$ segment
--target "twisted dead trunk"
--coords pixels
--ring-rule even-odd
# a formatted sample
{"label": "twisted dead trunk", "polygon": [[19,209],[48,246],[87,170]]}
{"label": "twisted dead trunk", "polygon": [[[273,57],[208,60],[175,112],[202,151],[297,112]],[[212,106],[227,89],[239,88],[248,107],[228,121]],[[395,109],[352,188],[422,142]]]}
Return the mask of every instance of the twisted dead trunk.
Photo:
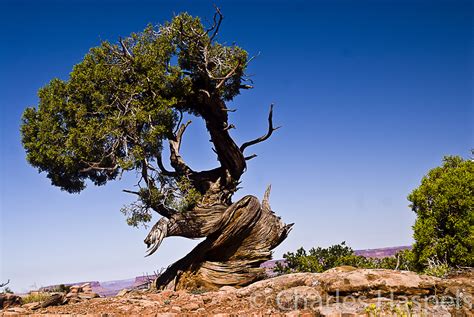
{"label": "twisted dead trunk", "polygon": [[212,290],[226,285],[233,286],[244,286],[264,277],[264,269],[259,267],[261,263],[271,259],[271,250],[284,240],[291,229],[291,225],[285,225],[271,210],[268,201],[269,187],[261,204],[255,196],[247,196],[227,208],[222,212],[224,206],[217,206],[209,209],[207,214],[201,210],[192,217],[180,215],[171,218],[168,235],[178,235],[183,236],[185,229],[178,224],[203,223],[207,225],[199,230],[186,230],[195,234],[208,236],[207,238],[197,246],[186,256],[169,267],[156,281],[156,288],[161,289],[165,288],[178,289],[201,289]]}

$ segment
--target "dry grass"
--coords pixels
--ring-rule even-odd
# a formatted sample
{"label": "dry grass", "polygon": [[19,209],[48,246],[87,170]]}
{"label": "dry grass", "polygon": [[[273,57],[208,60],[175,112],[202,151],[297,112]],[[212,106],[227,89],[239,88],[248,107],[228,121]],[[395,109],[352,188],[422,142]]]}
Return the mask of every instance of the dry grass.
{"label": "dry grass", "polygon": [[33,294],[29,294],[23,297],[22,298],[22,303],[25,304],[35,302],[41,302],[45,300],[50,297],[50,294],[46,293],[37,293]]}

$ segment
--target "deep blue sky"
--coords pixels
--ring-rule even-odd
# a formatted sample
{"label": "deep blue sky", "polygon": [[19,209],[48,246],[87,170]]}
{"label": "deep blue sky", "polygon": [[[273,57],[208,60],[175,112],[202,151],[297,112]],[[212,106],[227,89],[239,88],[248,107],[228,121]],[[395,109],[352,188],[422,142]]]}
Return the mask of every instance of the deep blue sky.
{"label": "deep blue sky", "polygon": [[[457,1],[293,1],[217,1],[225,16],[219,40],[229,43],[236,42],[253,55],[261,53],[248,68],[256,87],[236,98],[232,106],[239,109],[230,119],[238,128],[231,133],[240,143],[265,131],[268,105],[275,102],[275,123],[283,126],[270,140],[253,148],[258,157],[250,162],[238,196],[253,194],[261,197],[267,184],[272,183],[272,207],[287,222],[296,222],[290,237],[274,252],[277,259],[286,251],[299,247],[326,246],[346,240],[353,248],[369,248],[411,244],[414,216],[408,207],[407,194],[416,187],[427,170],[440,164],[443,154],[467,155],[473,146],[473,3]],[[51,283],[128,278],[160,268],[185,255],[197,242],[177,238],[167,239],[155,256],[143,259],[145,230],[128,227],[119,208],[133,199],[120,191],[132,183],[134,175],[101,188],[90,186],[81,195],[70,195],[50,186],[48,179],[27,164],[20,141],[19,128],[21,114],[25,107],[37,104],[37,90],[55,76],[66,79],[73,65],[79,62],[91,46],[142,30],[147,23],[161,23],[182,11],[211,19],[213,11],[212,1],[169,2],[1,1],[0,20],[1,229],[0,280],[10,279],[12,287],[18,291]],[[216,164],[202,122],[195,120],[183,140],[184,157],[195,169],[212,167]]]}

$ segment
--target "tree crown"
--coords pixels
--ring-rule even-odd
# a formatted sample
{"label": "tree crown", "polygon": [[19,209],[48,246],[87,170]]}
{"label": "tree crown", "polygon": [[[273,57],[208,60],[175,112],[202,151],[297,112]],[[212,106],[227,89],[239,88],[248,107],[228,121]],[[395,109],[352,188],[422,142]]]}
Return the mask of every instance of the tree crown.
{"label": "tree crown", "polygon": [[[138,203],[125,208],[123,212],[131,214],[129,222],[134,225],[139,221],[150,221],[149,208],[169,217],[177,209],[191,209],[196,203],[207,204],[221,203],[228,204],[246,167],[246,160],[256,156],[244,157],[244,149],[267,139],[275,129],[272,123],[272,107],[269,116],[269,128],[266,135],[237,146],[228,131],[235,126],[228,123],[228,109],[225,104],[239,94],[241,90],[251,88],[244,73],[249,60],[247,52],[238,46],[221,44],[216,41],[223,15],[216,9],[211,27],[205,28],[199,18],[183,13],[157,28],[149,24],[142,33],[134,33],[116,43],[104,42],[90,50],[79,64],[75,65],[67,80],[54,79],[39,91],[39,103],[37,108],[32,107],[25,109],[21,128],[22,140],[29,163],[48,175],[53,185],[71,193],[77,193],[84,189],[88,180],[99,186],[117,178],[125,171],[137,170],[139,176],[139,191],[127,191],[139,196]],[[188,125],[181,122],[185,113],[202,118],[210,135],[220,166],[208,171],[194,171],[184,161],[179,152],[183,133]],[[171,170],[166,169],[162,161],[163,143],[166,139],[169,143]]]}
{"label": "tree crown", "polygon": [[474,266],[473,248],[474,244],[474,161],[464,159],[458,156],[446,156],[442,165],[431,170],[427,174],[421,181],[421,185],[408,196],[412,210],[416,213],[417,217],[414,227],[414,234],[415,242],[413,250],[417,264],[420,268],[426,266],[429,261],[440,261],[452,266],[460,265],[465,266]]}
{"label": "tree crown", "polygon": [[177,16],[170,22],[158,27],[149,26],[141,33],[135,33],[115,44],[104,42],[99,46],[92,48],[80,63],[75,66],[67,81],[54,79],[39,91],[39,108],[27,108],[23,115],[22,140],[30,163],[41,171],[45,171],[53,184],[69,192],[80,192],[85,186],[85,180],[90,179],[98,186],[116,178],[123,170],[140,169],[145,160],[151,161],[161,154],[162,140],[173,138],[173,133],[183,112],[201,115],[193,101],[200,94],[210,93],[224,100],[230,100],[240,93],[248,54],[238,46],[226,46],[216,42],[217,25],[206,30],[199,20],[185,13]]}

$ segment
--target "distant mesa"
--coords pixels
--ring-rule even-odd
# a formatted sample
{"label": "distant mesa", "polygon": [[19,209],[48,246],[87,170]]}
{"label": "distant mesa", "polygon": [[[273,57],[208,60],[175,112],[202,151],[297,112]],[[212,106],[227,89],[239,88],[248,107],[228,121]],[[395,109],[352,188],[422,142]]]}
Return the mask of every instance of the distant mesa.
{"label": "distant mesa", "polygon": [[[100,281],[92,281],[73,283],[65,283],[61,285],[70,286],[77,285],[90,284],[93,292],[105,297],[114,296],[122,289],[142,289],[148,287],[149,283],[156,279],[157,275],[144,275],[129,279],[118,280],[98,282]],[[61,284],[60,284],[42,287],[37,291],[44,292],[52,292],[58,289]]]}
{"label": "distant mesa", "polygon": [[[158,276],[154,275],[144,275],[129,279],[99,282],[100,281],[92,281],[73,283],[65,283],[64,286],[80,285],[88,283],[91,285],[93,292],[105,297],[114,296],[120,291],[124,289],[142,289],[147,287],[149,283],[153,281]],[[377,258],[381,258],[393,256],[400,251],[410,249],[410,246],[399,246],[395,247],[391,247],[374,249],[356,250],[354,251],[356,255],[360,255],[366,257]],[[273,270],[277,262],[284,262],[284,260],[274,260],[270,261],[266,261],[260,265],[265,268],[266,273],[270,276],[274,276]],[[53,285],[39,288],[39,291],[53,291],[59,287],[59,283],[58,285]]]}
{"label": "distant mesa", "polygon": [[399,246],[395,247],[391,247],[374,249],[356,250],[354,251],[356,255],[372,258],[382,258],[394,256],[397,252],[411,249],[411,246]]}

